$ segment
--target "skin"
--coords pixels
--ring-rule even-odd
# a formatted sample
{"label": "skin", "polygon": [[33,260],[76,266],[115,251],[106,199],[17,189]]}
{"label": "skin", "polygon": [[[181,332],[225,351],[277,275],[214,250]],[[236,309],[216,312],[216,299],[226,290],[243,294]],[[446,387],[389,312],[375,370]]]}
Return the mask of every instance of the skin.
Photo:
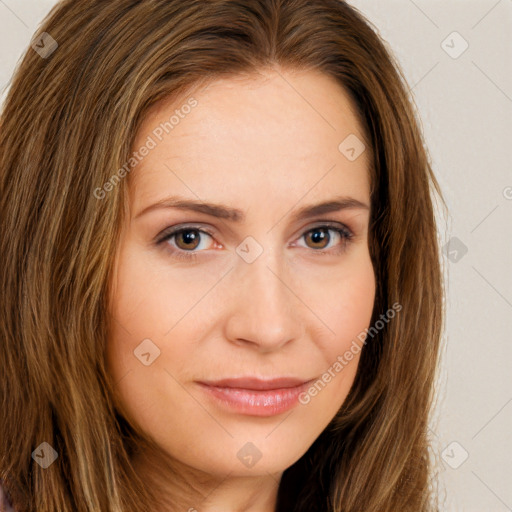
{"label": "skin", "polygon": [[[147,460],[137,462],[146,478],[160,479],[169,495],[181,499],[179,510],[268,512],[274,510],[279,480],[283,471],[299,459],[330,422],[346,398],[355,377],[359,353],[309,403],[266,418],[226,410],[204,393],[195,381],[239,376],[319,378],[369,325],[375,298],[375,279],[368,246],[369,209],[349,208],[298,221],[293,216],[298,209],[344,195],[370,205],[367,151],[351,162],[337,148],[350,133],[363,139],[361,127],[345,92],[330,78],[315,71],[292,72],[279,69],[252,76],[218,80],[192,95],[199,103],[130,173],[130,199],[116,258],[111,299],[112,328],[108,348],[108,363],[122,413],[154,439],[162,451],[173,458],[182,480],[191,484],[187,493],[178,490],[176,479],[157,473]],[[142,210],[172,195],[226,205],[246,213],[244,223],[174,208],[155,208],[137,217]],[[133,148],[140,148],[154,129],[187,101],[161,101],[149,112],[139,130]],[[213,235],[192,232],[201,239],[193,243],[178,235],[158,245],[154,239],[168,227],[189,224],[212,231]],[[311,237],[325,221],[349,228],[354,238],[347,243],[331,229],[323,242]],[[161,354],[147,367],[133,353],[142,340],[150,338]],[[252,237],[264,251],[250,264],[235,251],[247,237]],[[262,453],[259,461],[250,468],[241,463],[236,453],[249,441]],[[178,260],[171,250],[197,256],[195,260]]]}

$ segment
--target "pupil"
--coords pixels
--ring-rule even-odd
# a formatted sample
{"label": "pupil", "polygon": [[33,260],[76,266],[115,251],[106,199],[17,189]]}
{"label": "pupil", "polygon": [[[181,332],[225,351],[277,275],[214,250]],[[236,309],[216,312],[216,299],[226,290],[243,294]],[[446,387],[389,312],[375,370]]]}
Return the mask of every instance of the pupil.
{"label": "pupil", "polygon": [[183,231],[181,234],[183,240],[185,245],[189,245],[194,243],[198,237],[197,233],[196,232],[192,230],[187,230],[189,231]]}
{"label": "pupil", "polygon": [[324,229],[315,229],[317,230],[313,231],[311,236],[313,243],[317,244],[327,239],[328,236]]}

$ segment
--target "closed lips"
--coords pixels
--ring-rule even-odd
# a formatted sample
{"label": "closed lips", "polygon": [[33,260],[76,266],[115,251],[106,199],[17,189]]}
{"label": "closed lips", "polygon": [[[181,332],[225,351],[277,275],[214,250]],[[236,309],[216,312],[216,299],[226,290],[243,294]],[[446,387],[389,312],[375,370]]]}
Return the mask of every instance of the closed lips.
{"label": "closed lips", "polygon": [[245,377],[241,378],[236,378],[224,379],[213,381],[200,381],[200,384],[220,388],[225,388],[240,389],[258,391],[292,388],[300,386],[308,382],[313,379],[308,379],[288,378],[286,377],[269,380],[264,380],[252,377]]}

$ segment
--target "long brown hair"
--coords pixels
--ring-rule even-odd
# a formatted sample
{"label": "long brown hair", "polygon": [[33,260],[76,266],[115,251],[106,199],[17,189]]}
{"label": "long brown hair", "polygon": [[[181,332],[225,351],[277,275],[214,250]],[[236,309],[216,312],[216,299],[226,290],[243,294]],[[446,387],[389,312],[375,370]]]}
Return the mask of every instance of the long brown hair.
{"label": "long brown hair", "polygon": [[[127,194],[127,179],[119,179],[101,199],[98,191],[128,162],[135,135],[146,112],[156,102],[220,77],[250,74],[262,69],[318,70],[334,78],[349,95],[362,123],[371,153],[371,212],[369,240],[377,287],[372,326],[397,302],[402,310],[364,346],[354,384],[340,411],[303,457],[284,472],[279,489],[277,511],[382,512],[429,512],[437,509],[427,435],[443,322],[443,284],[432,195],[442,196],[430,165],[413,103],[401,69],[368,21],[355,9],[341,0],[63,0],[51,11],[35,38],[48,54],[29,48],[16,70],[0,119],[0,338],[0,478],[18,510],[120,512],[157,510],[155,493],[141,481],[132,466],[133,449],[144,436],[126,423],[115,408],[104,356],[110,322],[108,296],[112,265]],[[59,454],[54,463],[44,470],[30,455],[45,441]]]}

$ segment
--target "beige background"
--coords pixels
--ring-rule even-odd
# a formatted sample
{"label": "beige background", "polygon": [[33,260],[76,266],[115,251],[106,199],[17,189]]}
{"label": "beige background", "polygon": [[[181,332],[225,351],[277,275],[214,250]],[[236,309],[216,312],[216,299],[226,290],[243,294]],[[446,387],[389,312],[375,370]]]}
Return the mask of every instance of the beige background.
{"label": "beige background", "polygon": [[[448,291],[445,349],[440,373],[438,419],[431,432],[435,453],[439,457],[442,483],[446,497],[445,511],[484,512],[512,512],[512,336],[512,131],[512,0],[438,0],[351,0],[373,23],[399,59],[421,115],[426,142],[430,150],[433,166],[443,189],[450,211],[447,219],[440,217],[440,239],[443,246],[449,241],[448,249],[444,251]],[[43,17],[56,2],[52,0],[0,0],[0,91],[4,91],[17,62]]]}

